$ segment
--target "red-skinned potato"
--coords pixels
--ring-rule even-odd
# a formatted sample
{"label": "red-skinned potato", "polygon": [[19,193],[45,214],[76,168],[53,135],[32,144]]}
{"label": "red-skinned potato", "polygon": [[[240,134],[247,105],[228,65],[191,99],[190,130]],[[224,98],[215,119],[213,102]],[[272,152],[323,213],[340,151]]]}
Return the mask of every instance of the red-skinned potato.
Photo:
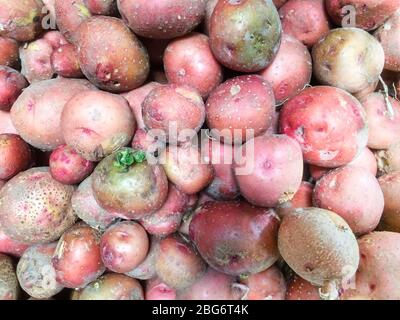
{"label": "red-skinned potato", "polygon": [[[392,144],[399,140],[400,140],[400,102],[390,97],[386,98],[384,93],[373,93],[360,100],[366,112],[368,122],[369,132],[368,147],[374,149],[387,149]],[[390,103],[391,108],[387,107]]]}
{"label": "red-skinned potato", "polygon": [[355,286],[345,291],[341,299],[346,300],[356,299],[369,300],[400,300],[400,256],[399,252],[400,234],[393,232],[374,232],[360,238],[358,241],[361,259],[359,268],[355,277]]}
{"label": "red-skinned potato", "polygon": [[41,23],[43,15],[42,9],[43,5],[41,0],[12,1],[6,0],[0,0],[0,6],[2,9],[0,12],[0,23],[2,27],[0,31],[0,36],[9,37],[21,42],[33,40],[35,38],[41,33]]}
{"label": "red-skinned potato", "polygon": [[165,50],[164,59],[164,67],[167,78],[169,82],[179,85],[188,85],[196,89],[200,93],[203,98],[207,98],[210,93],[223,81],[223,72],[222,68],[214,57],[210,49],[208,36],[198,33],[192,33],[184,37],[172,41]]}
{"label": "red-skinned potato", "polygon": [[148,76],[149,72],[149,58],[146,49],[137,38],[120,19],[103,16],[97,16],[89,19],[81,24],[77,32],[77,50],[81,69],[84,75],[94,84],[101,89],[112,92],[118,93],[132,90],[142,85]]}
{"label": "red-skinned potato", "polygon": [[106,230],[101,239],[100,247],[102,260],[106,268],[114,272],[123,273],[131,271],[140,265],[147,256],[149,248],[149,240],[145,229],[138,223],[131,221],[125,221],[113,225]]}
{"label": "red-skinned potato", "polygon": [[27,82],[23,75],[22,75],[17,71],[9,67],[0,65],[0,110],[8,111],[21,93],[22,93],[23,89],[28,86]]}
{"label": "red-skinned potato", "polygon": [[[16,241],[11,238],[6,234],[4,232],[0,226],[0,253],[17,257],[21,257],[24,252],[30,245],[22,242]],[[1,186],[0,188],[1,191]],[[0,184],[1,185],[1,181]]]}
{"label": "red-skinned potato", "polygon": [[120,148],[128,145],[132,138],[136,129],[136,124],[134,116],[127,102],[123,97],[105,92],[99,91],[90,91],[75,95],[65,106],[61,118],[61,125],[63,136],[67,145],[76,151],[86,159],[92,161],[98,161],[114,152]]}
{"label": "red-skinned potato", "polygon": [[143,289],[139,281],[136,280],[125,275],[113,273],[109,273],[100,277],[96,280],[88,285],[79,292],[78,300],[144,300],[144,294]]}
{"label": "red-skinned potato", "polygon": [[276,57],[268,68],[260,72],[261,77],[270,83],[274,93],[277,105],[281,105],[287,100],[295,96],[309,84],[312,76],[312,61],[311,56],[308,50],[301,42],[289,35],[284,33],[282,36],[282,40],[281,45]]}
{"label": "red-skinned potato", "polygon": [[186,212],[188,200],[189,196],[185,194],[177,189],[173,184],[169,184],[168,196],[165,202],[161,208],[150,215],[140,220],[141,225],[144,227],[149,234],[160,237],[165,237],[171,234],[177,232],[181,224],[183,216]]}
{"label": "red-skinned potato", "polygon": [[161,164],[162,164],[168,178],[178,189],[187,194],[190,195],[196,194],[208,186],[212,181],[214,177],[214,172],[212,166],[203,161],[202,156],[197,148],[189,143],[181,146],[170,146],[162,152],[159,158]]}
{"label": "red-skinned potato", "polygon": [[358,235],[366,234],[372,231],[377,227],[382,215],[384,206],[384,199],[382,191],[376,178],[371,173],[364,169],[355,167],[349,165],[332,171],[326,174],[318,181],[314,190],[313,198],[314,206],[333,211],[339,215],[347,222],[354,233]]}
{"label": "red-skinned potato", "polygon": [[72,186],[63,185],[52,178],[47,167],[30,169],[18,175],[12,179],[1,189],[0,196],[2,200],[0,204],[0,223],[5,233],[15,240],[32,244],[46,243],[57,240],[62,234],[67,229],[74,224],[76,217],[73,213],[70,207],[70,202],[74,189]]}
{"label": "red-skinned potato", "polygon": [[237,201],[235,202],[207,202],[198,209],[191,222],[189,231],[190,237],[196,245],[201,255],[209,265],[218,271],[228,274],[235,275],[239,275],[253,273],[257,273],[265,270],[274,264],[278,258],[278,253],[276,240],[279,224],[279,219],[273,210],[255,207],[243,201]]}
{"label": "red-skinned potato", "polygon": [[[307,88],[298,95],[287,102],[282,109],[280,117],[280,131],[285,134],[297,140],[300,144],[303,150],[303,156],[306,163],[326,167],[336,167],[347,164],[353,160],[367,144],[368,134],[368,130],[365,113],[359,101],[346,92],[338,88],[323,86]],[[340,112],[337,111],[340,105]]]}
{"label": "red-skinned potato", "polygon": [[286,300],[321,300],[318,287],[314,286],[309,282],[296,275],[295,275],[288,281],[287,285]]}
{"label": "red-skinned potato", "polygon": [[256,0],[235,1],[227,0],[223,0],[218,2],[214,10],[209,23],[210,29],[210,45],[214,55],[221,64],[233,70],[241,72],[256,72],[266,68],[271,62],[275,56],[280,44],[281,36],[281,25],[278,13],[272,1]]}
{"label": "red-skinned potato", "polygon": [[84,2],[91,13],[95,15],[112,15],[116,13],[117,9],[117,5],[116,0],[84,0]]}
{"label": "red-skinned potato", "polygon": [[53,151],[51,155],[49,160],[50,172],[53,178],[58,181],[65,184],[77,184],[81,182],[91,174],[94,169],[95,165],[93,162],[87,160],[82,157],[75,151],[71,148],[65,145],[62,145]]}
{"label": "red-skinned potato", "polygon": [[82,288],[98,278],[106,270],[101,260],[100,245],[101,234],[84,223],[78,223],[63,234],[59,241],[52,259],[53,266],[56,271],[57,282],[62,285],[68,288]]}
{"label": "red-skinned potato", "polygon": [[135,134],[132,141],[132,148],[136,150],[140,150],[146,152],[146,153],[154,156],[155,152],[159,152],[165,148],[166,144],[166,143],[157,139],[158,138],[154,136],[146,129],[138,129]]}
{"label": "red-skinned potato", "polygon": [[176,291],[172,288],[167,285],[157,278],[152,278],[154,279],[148,280],[146,283],[145,294],[145,300],[176,300]]}
{"label": "red-skinned potato", "polygon": [[311,47],[320,39],[328,33],[330,29],[330,25],[328,16],[325,10],[324,0],[289,0],[280,8],[279,13],[281,19],[283,32],[294,37],[300,41],[306,46]]}
{"label": "red-skinned potato", "polygon": [[26,88],[14,104],[11,110],[11,117],[13,124],[23,139],[33,146],[41,150],[50,151],[65,143],[64,140],[60,122],[62,112],[66,103],[73,97],[80,93],[87,91],[94,88],[88,81],[84,80],[58,78],[35,83]]}
{"label": "red-skinned potato", "polygon": [[[207,101],[206,108],[206,115],[208,127],[212,130],[211,133],[216,138],[222,137],[224,143],[241,143],[265,133],[272,123],[272,119],[275,108],[275,100],[273,91],[269,83],[259,76],[255,75],[244,75],[228,80],[222,84],[213,91]],[[219,132],[214,132],[213,128]]]}
{"label": "red-skinned potato", "polygon": [[274,5],[279,9],[281,7],[289,0],[273,0]]}
{"label": "red-skinned potato", "polygon": [[[43,39],[49,42],[53,49],[54,50],[55,50],[61,47],[61,46],[69,44],[69,43],[62,33],[56,30],[54,31],[50,31],[46,32],[43,36]],[[54,1],[56,0],[52,0]]]}
{"label": "red-skinned potato", "polygon": [[382,218],[380,226],[383,230],[391,231],[396,232],[400,232],[400,205],[398,199],[398,193],[400,189],[400,172],[396,171],[383,176],[378,180],[384,196],[385,204]]}
{"label": "red-skinned potato", "polygon": [[178,290],[182,290],[190,286],[203,275],[206,269],[206,265],[192,244],[180,235],[176,234],[177,235],[172,235],[160,241],[159,246],[159,251],[155,263],[156,272],[159,278],[166,284],[172,288]]}
{"label": "red-skinned potato", "polygon": [[[322,84],[338,87],[351,93],[357,93],[375,83],[379,80],[379,77],[383,70],[385,61],[385,55],[381,44],[371,35],[367,32],[363,30],[355,28],[341,28],[332,30],[313,47],[312,53],[314,64],[313,63],[314,74],[318,81]],[[351,73],[351,78],[347,75]]]}
{"label": "red-skinned potato", "polygon": [[0,134],[7,134],[5,133],[12,134],[18,134],[17,130],[15,128],[11,120],[11,116],[10,112],[0,110]]}
{"label": "red-skinned potato", "polygon": [[[345,23],[349,23],[348,17],[349,13],[353,14],[355,17],[355,21],[356,25],[354,27],[360,28],[366,30],[373,30],[381,25],[399,8],[400,4],[399,0],[327,0],[325,2],[327,11],[334,23],[339,26]],[[349,7],[351,7],[354,12],[349,12]]]}
{"label": "red-skinned potato", "polygon": [[116,219],[115,215],[107,211],[101,207],[97,202],[94,196],[92,186],[92,177],[90,176],[82,182],[79,186],[75,191],[71,199],[72,208],[75,214],[82,220],[93,228],[103,231],[104,230],[113,223]]}
{"label": "red-skinned potato", "polygon": [[17,64],[19,56],[19,47],[17,42],[13,39],[5,37],[0,36],[0,65],[4,65],[6,66],[13,67]]}
{"label": "red-skinned potato", "polygon": [[204,22],[204,33],[207,35],[209,35],[210,29],[210,23],[212,15],[216,6],[218,2],[218,0],[208,0],[206,6],[206,10]]}
{"label": "red-skinned potato", "polygon": [[206,0],[181,0],[178,2],[174,0],[154,0],[150,1],[142,0],[117,0],[118,8],[123,19],[136,34],[147,38],[166,39],[170,39],[178,37],[190,32],[201,22],[204,17],[205,13]]}
{"label": "red-skinned potato", "polygon": [[32,152],[28,144],[17,135],[13,134],[0,134],[0,180],[8,180],[10,179],[19,173],[27,169],[31,165],[32,159]]}
{"label": "red-skinned potato", "polygon": [[314,185],[308,182],[302,181],[300,187],[293,197],[290,201],[285,202],[278,206],[278,212],[280,216],[283,216],[291,212],[293,209],[302,208],[312,207],[312,197],[314,186]]}
{"label": "red-skinned potato", "polygon": [[16,275],[14,264],[11,258],[3,254],[0,254],[0,300],[18,300],[19,289],[18,282]]}
{"label": "red-skinned potato", "polygon": [[51,260],[56,248],[57,243],[51,243],[49,244],[35,245],[26,250],[19,261],[16,270],[19,283],[23,290],[35,299],[48,299],[59,293],[64,288],[56,280],[56,273],[52,265]]}
{"label": "red-skinned potato", "polygon": [[[234,170],[237,182],[242,195],[251,203],[258,206],[267,207],[274,207],[287,201],[291,200],[299,188],[302,180],[303,172],[303,160],[301,148],[295,140],[285,135],[273,135],[271,136],[262,136],[249,141],[242,146],[241,152],[242,158],[235,160]],[[263,189],[263,193],[258,191]]]}
{"label": "red-skinned potato", "polygon": [[378,166],[379,174],[384,174],[391,173],[396,171],[400,171],[400,141],[394,142],[396,143],[391,144],[387,150],[379,150],[375,152],[376,161]]}
{"label": "red-skinned potato", "polygon": [[[205,120],[205,109],[203,100],[199,93],[191,87],[186,85],[180,85],[170,84],[155,87],[145,99],[142,105],[143,120],[147,129],[165,133],[165,137],[159,138],[171,143],[184,142],[188,139],[191,140],[202,127]],[[190,133],[187,136],[186,132]]]}
{"label": "red-skinned potato", "polygon": [[66,44],[53,51],[51,58],[51,64],[54,72],[58,75],[65,78],[82,78],[83,76],[79,63],[78,54],[75,48],[72,44]]}

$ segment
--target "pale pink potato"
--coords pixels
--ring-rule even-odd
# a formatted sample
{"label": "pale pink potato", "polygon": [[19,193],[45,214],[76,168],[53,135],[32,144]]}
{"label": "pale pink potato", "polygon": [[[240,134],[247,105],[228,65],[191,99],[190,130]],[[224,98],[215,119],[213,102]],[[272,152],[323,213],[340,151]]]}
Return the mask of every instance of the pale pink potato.
{"label": "pale pink potato", "polygon": [[[25,250],[29,248],[31,244],[27,244],[19,241],[14,240],[5,233],[0,226],[0,253],[8,255],[17,257],[21,257]],[[1,184],[3,182],[0,182],[0,186]],[[1,191],[1,186],[0,189]]]}
{"label": "pale pink potato", "polygon": [[[69,43],[66,38],[65,38],[61,32],[56,30],[57,31],[50,31],[46,32],[43,36],[43,39],[47,40],[50,43],[54,50],[55,50],[61,47],[61,46],[69,44]],[[54,1],[56,0],[52,0],[50,1]]]}
{"label": "pale pink potato", "polygon": [[0,134],[10,133],[11,134],[18,134],[18,133],[13,124],[11,120],[11,116],[10,112],[6,111],[0,110]]}
{"label": "pale pink potato", "polygon": [[353,96],[357,98],[359,100],[363,99],[363,98],[372,93],[377,89],[379,82],[379,81],[376,82],[371,84],[367,87],[359,92],[353,93]]}
{"label": "pale pink potato", "polygon": [[379,178],[379,183],[381,188],[383,192],[385,203],[383,214],[380,227],[384,230],[396,232],[400,232],[400,204],[398,200],[398,193],[400,189],[400,172],[396,171],[383,176]]}
{"label": "pale pink potato", "polygon": [[145,300],[176,300],[176,290],[175,290],[164,283],[158,278],[155,278],[151,279],[146,282],[145,293]]}
{"label": "pale pink potato", "polygon": [[318,287],[314,286],[309,282],[296,275],[289,280],[287,285],[286,300],[321,300]]}
{"label": "pale pink potato", "polygon": [[377,161],[373,152],[368,148],[364,148],[361,152],[354,160],[349,163],[349,165],[365,169],[375,176],[377,175],[378,166]]}

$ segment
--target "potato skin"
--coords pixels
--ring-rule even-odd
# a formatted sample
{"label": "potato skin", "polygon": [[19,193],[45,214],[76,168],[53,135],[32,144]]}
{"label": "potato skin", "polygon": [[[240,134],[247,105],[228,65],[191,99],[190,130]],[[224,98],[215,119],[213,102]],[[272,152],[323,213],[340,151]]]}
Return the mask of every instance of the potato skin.
{"label": "potato skin", "polygon": [[[312,54],[314,62],[314,74],[320,83],[337,87],[352,93],[356,93],[377,82],[383,70],[385,62],[385,56],[384,51],[380,43],[371,35],[363,30],[355,28],[341,28],[332,30],[313,47]],[[348,72],[352,72],[352,77],[347,76]]]}
{"label": "potato skin", "polygon": [[9,67],[0,65],[0,110],[9,111],[15,101],[22,92],[24,88],[28,86],[28,83],[22,74],[15,70]]}
{"label": "potato skin", "polygon": [[17,134],[18,136],[18,133],[13,124],[12,124],[10,112],[0,110],[0,134],[7,134],[5,133],[12,134]]}
{"label": "potato skin", "polygon": [[256,72],[265,68],[271,63],[279,48],[281,36],[281,25],[278,13],[271,0],[242,0],[238,1],[224,0],[218,2],[211,17],[210,26],[210,45],[216,59],[225,66],[236,71],[243,72]]}
{"label": "potato skin", "polygon": [[[190,224],[189,231],[190,237],[196,245],[201,255],[211,267],[218,271],[232,275],[238,275],[261,272],[273,265],[278,258],[278,254],[276,241],[276,237],[279,225],[279,221],[274,211],[262,208],[258,208],[242,201],[235,201],[231,202],[207,202],[198,209]],[[255,224],[258,228],[252,228]]]}
{"label": "potato skin", "polygon": [[23,139],[33,146],[41,150],[50,151],[65,143],[60,125],[61,115],[64,107],[69,100],[76,95],[94,88],[88,81],[84,80],[58,78],[35,83],[26,88],[16,101],[11,109],[11,118],[14,126]]}
{"label": "potato skin", "polygon": [[47,167],[33,168],[21,173],[9,181],[0,192],[0,197],[2,200],[0,204],[0,223],[5,233],[15,240],[31,244],[47,243],[58,239],[64,231],[74,224],[76,217],[73,213],[70,207],[70,202],[74,187],[61,184],[52,178]]}
{"label": "potato skin", "polygon": [[84,0],[85,3],[88,8],[92,14],[99,15],[113,15],[117,10],[117,4],[115,0]]}
{"label": "potato skin", "polygon": [[379,183],[381,188],[383,192],[385,203],[383,214],[381,222],[381,229],[387,231],[400,232],[400,206],[398,200],[398,193],[400,186],[400,172],[396,171],[378,178]]}
{"label": "potato skin", "polygon": [[149,74],[149,58],[146,49],[137,38],[120,19],[103,16],[97,16],[84,21],[80,26],[77,32],[77,48],[80,67],[84,75],[95,85],[103,90],[116,93],[124,92],[132,90],[143,84]]}
{"label": "potato skin", "polygon": [[143,280],[149,280],[156,277],[156,271],[155,264],[157,257],[159,253],[159,244],[160,240],[155,237],[151,237],[150,242],[150,247],[147,255],[143,262],[133,270],[125,273],[127,275],[133,278]]}
{"label": "potato skin", "polygon": [[[4,232],[0,226],[0,253],[2,253],[8,255],[17,257],[21,257],[25,250],[29,248],[30,246],[29,244],[21,243],[23,242],[16,241],[11,238],[6,234]],[[1,191],[1,186],[2,182],[0,182],[0,189]]]}
{"label": "potato skin", "polygon": [[287,286],[287,290],[285,300],[321,300],[318,287],[314,286],[309,282],[296,275],[294,275],[288,282]]}
{"label": "potato skin", "polygon": [[19,47],[17,42],[13,39],[5,37],[0,36],[0,65],[11,67],[13,67],[17,64],[19,56]]}
{"label": "potato skin", "polygon": [[3,254],[0,254],[0,300],[17,300],[18,298],[19,288],[14,266],[12,259],[7,256]]}
{"label": "potato skin", "polygon": [[277,207],[279,216],[283,216],[290,213],[293,209],[302,208],[312,207],[312,197],[314,185],[306,181],[302,181],[300,187],[291,200],[285,202],[281,204]]}
{"label": "potato skin", "polygon": [[172,0],[160,0],[156,1],[136,0],[117,0],[118,8],[123,19],[136,34],[147,38],[166,39],[170,39],[185,35],[195,28],[201,22],[204,17],[205,13],[206,0],[182,0],[178,1]]}
{"label": "potato skin", "polygon": [[[319,86],[306,89],[286,103],[283,108],[280,115],[280,132],[285,134],[297,140],[301,145],[305,162],[311,164],[323,167],[336,167],[347,164],[352,161],[367,144],[368,134],[368,130],[365,113],[359,101],[349,94],[338,88],[323,86]],[[341,113],[337,112],[337,106],[341,106]]]}
{"label": "potato skin", "polygon": [[300,209],[296,209],[289,214],[283,217],[278,235],[278,243],[279,251],[283,258],[291,268],[301,277],[315,285],[321,286],[331,281],[340,282],[346,277],[350,278],[356,271],[359,263],[359,250],[355,236],[346,222],[338,215],[328,210],[313,208],[304,208]]}
{"label": "potato skin", "polygon": [[176,290],[174,290],[157,278],[152,278],[154,279],[151,279],[146,282],[145,295],[145,300],[176,300]]}
{"label": "potato skin", "polygon": [[120,148],[128,145],[132,138],[136,129],[136,122],[129,106],[126,100],[120,96],[100,91],[90,91],[75,95],[65,106],[61,118],[61,125],[63,136],[67,145],[73,149],[86,159],[92,161],[98,161],[111,154]]}
{"label": "potato skin", "polygon": [[72,44],[63,45],[56,50],[54,50],[51,56],[51,63],[53,71],[57,74],[62,77],[69,78],[82,78],[83,76],[79,63],[78,54],[75,48]]}
{"label": "potato skin", "polygon": [[26,250],[19,261],[17,267],[17,276],[22,289],[35,299],[48,299],[59,293],[64,288],[56,280],[56,273],[52,265],[51,259],[56,249],[57,243],[35,245]]}
{"label": "potato skin", "polygon": [[378,171],[379,175],[382,175],[390,173],[397,171],[400,171],[400,142],[396,142],[392,144],[391,144],[387,150],[379,150],[375,152],[375,155],[378,167]]}

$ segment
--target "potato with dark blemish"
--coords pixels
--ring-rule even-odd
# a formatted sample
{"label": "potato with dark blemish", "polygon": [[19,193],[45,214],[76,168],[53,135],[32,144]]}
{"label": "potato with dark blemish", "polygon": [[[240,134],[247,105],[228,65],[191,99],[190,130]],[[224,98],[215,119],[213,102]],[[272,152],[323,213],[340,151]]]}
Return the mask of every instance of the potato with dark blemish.
{"label": "potato with dark blemish", "polygon": [[58,49],[54,50],[51,56],[51,63],[54,73],[62,77],[67,78],[84,78],[79,64],[78,54],[75,47],[71,44],[67,44],[59,47]]}
{"label": "potato with dark blemish", "polygon": [[398,200],[398,193],[400,189],[400,171],[396,171],[380,177],[378,181],[383,192],[385,202],[383,214],[380,224],[380,229],[383,230],[396,232],[400,232],[400,204]]}
{"label": "potato with dark blemish", "polygon": [[16,275],[14,264],[11,258],[3,254],[0,254],[0,300],[18,300],[19,288],[18,281]]}
{"label": "potato with dark blemish", "polygon": [[313,47],[312,54],[314,62],[314,74],[320,83],[337,87],[352,93],[357,93],[375,83],[379,80],[379,77],[383,70],[385,61],[385,55],[381,44],[371,35],[363,30],[355,28],[340,28],[332,30]]}
{"label": "potato with dark blemish", "polygon": [[0,36],[0,65],[8,66],[11,67],[15,67],[18,61],[19,55],[19,47],[17,42],[13,39],[5,37]]}
{"label": "potato with dark blemish", "polygon": [[265,270],[274,264],[278,258],[278,253],[276,240],[279,224],[279,219],[273,210],[256,207],[242,201],[236,201],[234,202],[207,202],[198,209],[191,222],[189,230],[190,237],[207,263],[216,270],[231,275],[237,275],[257,273]]}
{"label": "potato with dark blemish", "polygon": [[236,71],[245,72],[256,72],[266,68],[271,63],[279,48],[281,37],[281,24],[277,10],[271,0],[224,0],[218,2],[211,17],[210,24],[210,46],[217,60],[227,67]]}
{"label": "potato with dark blemish", "polygon": [[24,88],[28,87],[28,83],[22,74],[21,75],[18,71],[6,66],[0,66],[0,110],[9,111],[13,104],[17,99],[22,92]]}
{"label": "potato with dark blemish", "polygon": [[66,104],[61,117],[61,128],[66,144],[77,152],[86,159],[92,161],[98,161],[125,146],[131,141],[136,129],[136,121],[127,101],[122,96],[100,91],[91,91],[77,94]]}
{"label": "potato with dark blemish", "polygon": [[89,19],[82,23],[77,32],[77,47],[80,66],[83,73],[91,82],[101,89],[106,91],[118,93],[132,90],[143,84],[149,75],[149,58],[146,49],[138,39],[121,20],[116,18],[103,16],[97,16]]}

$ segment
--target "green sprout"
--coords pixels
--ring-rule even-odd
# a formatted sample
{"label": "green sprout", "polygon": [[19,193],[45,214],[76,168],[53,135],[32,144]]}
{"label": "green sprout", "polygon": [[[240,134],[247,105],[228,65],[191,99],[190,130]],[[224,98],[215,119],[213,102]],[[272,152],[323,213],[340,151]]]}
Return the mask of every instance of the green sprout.
{"label": "green sprout", "polygon": [[145,152],[141,151],[136,151],[129,149],[124,149],[117,152],[115,159],[114,165],[118,168],[122,168],[122,169],[126,170],[130,167],[136,163],[142,163],[146,160],[146,156]]}

